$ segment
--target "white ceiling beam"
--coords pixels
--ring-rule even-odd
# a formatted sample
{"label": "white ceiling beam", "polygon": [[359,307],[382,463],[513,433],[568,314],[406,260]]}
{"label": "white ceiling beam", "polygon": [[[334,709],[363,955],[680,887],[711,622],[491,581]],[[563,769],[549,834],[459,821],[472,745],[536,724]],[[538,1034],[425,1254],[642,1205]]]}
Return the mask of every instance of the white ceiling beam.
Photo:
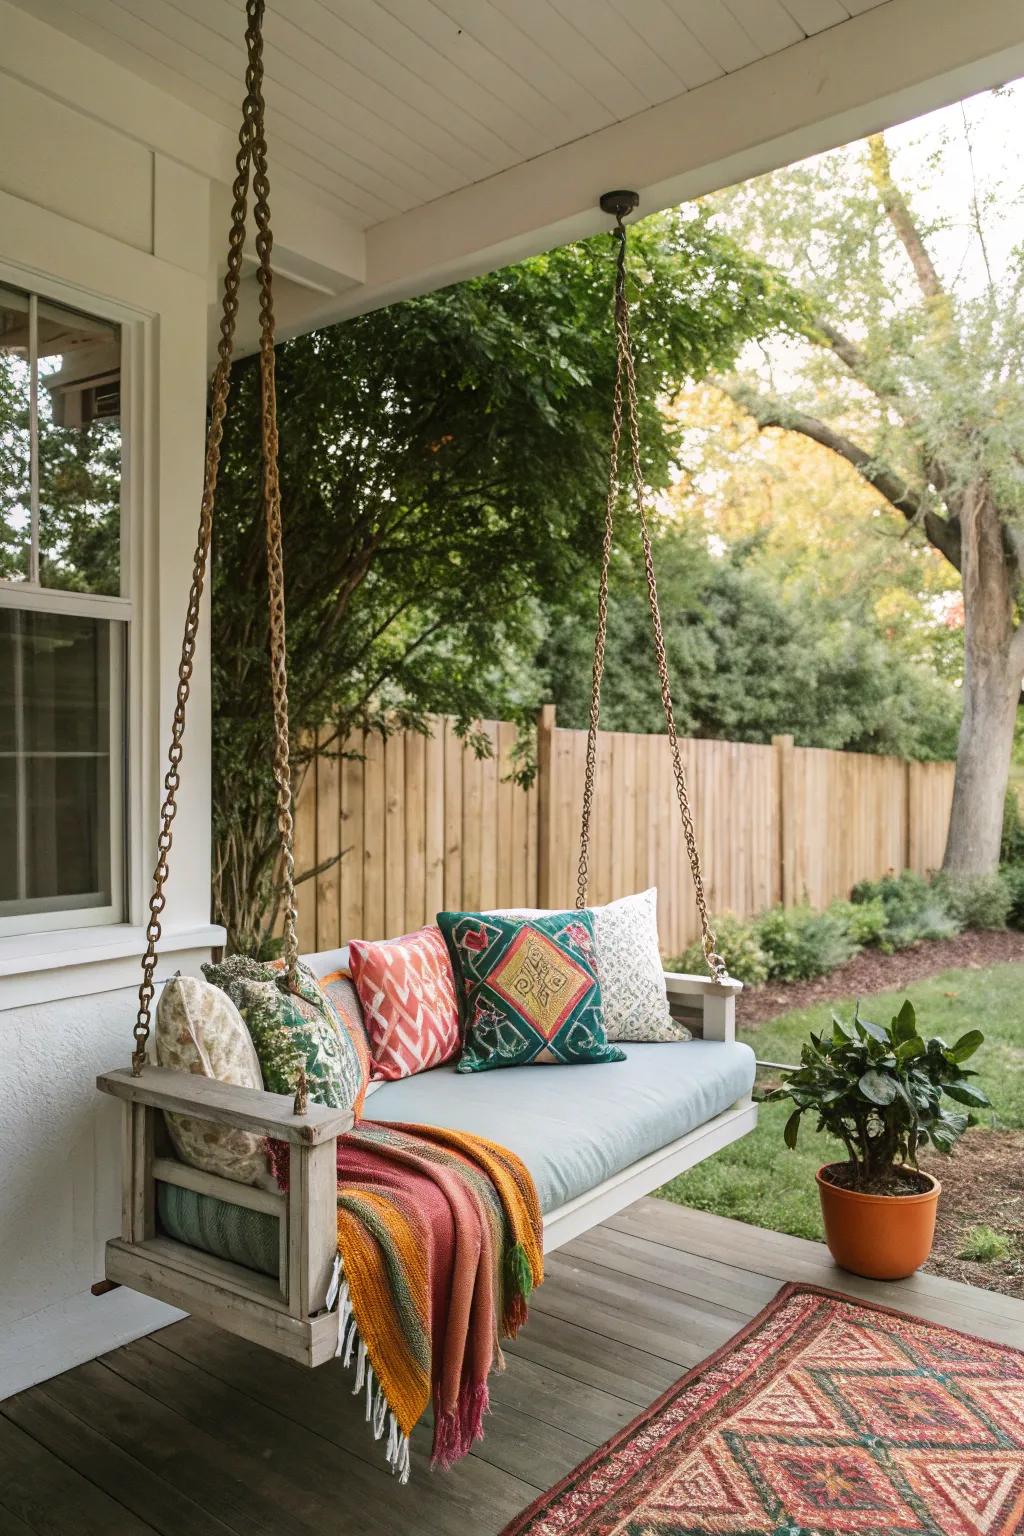
{"label": "white ceiling beam", "polygon": [[597,207],[600,192],[621,184],[641,191],[643,213],[670,206],[860,137],[1024,74],[1024,5],[1011,0],[887,0],[853,19],[642,113],[371,228],[366,235],[366,283],[335,300],[312,304],[294,329],[308,329],[485,271],[608,227]]}

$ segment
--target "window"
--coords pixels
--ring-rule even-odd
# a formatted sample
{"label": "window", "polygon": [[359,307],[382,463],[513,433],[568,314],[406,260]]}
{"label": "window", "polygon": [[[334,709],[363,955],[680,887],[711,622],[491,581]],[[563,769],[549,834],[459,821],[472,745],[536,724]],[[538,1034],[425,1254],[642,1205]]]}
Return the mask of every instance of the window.
{"label": "window", "polygon": [[0,286],[0,838],[0,933],[108,922],[122,918],[125,869],[123,718],[129,605],[124,594],[122,509],[121,328],[112,322],[73,311],[38,295]]}

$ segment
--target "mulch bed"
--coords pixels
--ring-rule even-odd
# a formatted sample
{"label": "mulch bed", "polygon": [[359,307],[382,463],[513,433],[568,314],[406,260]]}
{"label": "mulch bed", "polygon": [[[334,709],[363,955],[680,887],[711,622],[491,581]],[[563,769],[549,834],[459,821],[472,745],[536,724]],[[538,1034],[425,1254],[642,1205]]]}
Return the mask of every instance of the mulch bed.
{"label": "mulch bed", "polygon": [[825,976],[799,982],[769,984],[744,990],[737,1002],[737,1023],[748,1029],[784,1013],[833,1000],[838,1001],[895,989],[949,969],[968,968],[981,969],[1004,963],[1024,963],[1024,931],[972,931],[945,940],[923,941],[890,955],[869,948]]}
{"label": "mulch bed", "polygon": [[[951,1159],[935,1154],[921,1158],[922,1166],[943,1184],[938,1207],[935,1247],[925,1270],[963,1283],[1024,1298],[1024,1132],[977,1129],[966,1133]],[[1010,1238],[1011,1251],[1007,1259],[982,1262],[957,1257],[969,1230],[983,1224]]]}

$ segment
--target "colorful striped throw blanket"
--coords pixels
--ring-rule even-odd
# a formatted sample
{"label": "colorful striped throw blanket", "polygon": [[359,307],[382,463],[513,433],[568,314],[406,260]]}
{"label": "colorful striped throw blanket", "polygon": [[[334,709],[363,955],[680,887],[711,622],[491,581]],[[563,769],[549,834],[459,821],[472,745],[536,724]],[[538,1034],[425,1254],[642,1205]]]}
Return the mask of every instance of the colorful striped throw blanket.
{"label": "colorful striped throw blanket", "polygon": [[[482,1435],[490,1370],[503,1368],[500,1339],[513,1337],[526,1319],[526,1299],[543,1278],[542,1219],[534,1183],[521,1161],[504,1148],[481,1137],[434,1127],[364,1121],[338,1140],[338,1259],[328,1304],[339,1308],[339,1355],[355,1372],[354,1392],[366,1392],[367,1418],[378,1440],[387,1432],[387,1462],[404,1483],[409,1477],[409,1436],[431,1401],[434,1412],[432,1466],[448,1467],[465,1455]],[[283,1188],[287,1181],[287,1159],[275,1156],[282,1144],[270,1144],[276,1173]]]}

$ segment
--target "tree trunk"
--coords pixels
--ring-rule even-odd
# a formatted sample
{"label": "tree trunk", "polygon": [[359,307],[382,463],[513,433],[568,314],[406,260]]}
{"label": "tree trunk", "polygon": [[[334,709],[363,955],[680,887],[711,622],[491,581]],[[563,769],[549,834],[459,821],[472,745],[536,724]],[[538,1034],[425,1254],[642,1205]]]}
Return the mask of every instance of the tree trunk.
{"label": "tree trunk", "polygon": [[959,736],[952,808],[943,868],[958,875],[988,874],[998,866],[1004,805],[1012,747],[1015,718],[1021,691],[1021,664],[1015,639],[1014,606],[1017,583],[1015,563],[1007,550],[997,510],[982,490],[967,494],[962,514],[961,563],[965,619],[964,642],[963,718]]}

